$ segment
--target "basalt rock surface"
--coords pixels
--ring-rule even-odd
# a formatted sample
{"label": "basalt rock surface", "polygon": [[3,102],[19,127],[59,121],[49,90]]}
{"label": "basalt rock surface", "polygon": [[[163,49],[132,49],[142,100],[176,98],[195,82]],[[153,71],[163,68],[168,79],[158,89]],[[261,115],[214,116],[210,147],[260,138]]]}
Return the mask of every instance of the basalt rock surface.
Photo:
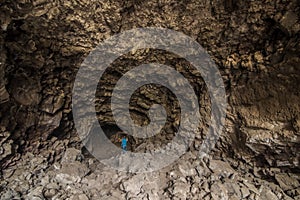
{"label": "basalt rock surface", "polygon": [[[0,194],[1,199],[271,199],[300,199],[300,180],[299,176],[300,154],[300,57],[300,2],[296,0],[255,1],[225,0],[199,1],[193,0],[177,1],[171,0],[147,1],[133,0],[129,1],[63,0],[46,1],[42,0],[10,0],[0,2],[0,162],[1,171]],[[194,142],[187,153],[176,162],[160,171],[149,174],[133,174],[115,171],[102,165],[83,148],[72,118],[72,89],[76,74],[83,60],[99,43],[113,35],[137,27],[163,27],[182,32],[195,40],[205,48],[220,70],[226,89],[228,105],[227,110],[226,124],[215,148],[208,157],[203,160],[198,158],[198,152],[210,122],[210,102],[206,86],[200,74],[188,63],[170,52],[150,49],[141,49],[124,55],[113,63],[99,82],[95,107],[99,121],[109,138],[119,131],[114,120],[110,107],[110,98],[116,82],[127,71],[143,63],[155,62],[171,66],[184,75],[190,82],[198,98],[202,120]],[[159,135],[148,139],[129,138],[130,150],[143,152],[164,145],[172,139],[179,124],[180,108],[173,93],[160,86],[147,86],[142,87],[133,94],[130,104],[131,116],[138,125],[145,125],[149,123],[149,108],[154,104],[164,105],[168,115],[167,123]]]}

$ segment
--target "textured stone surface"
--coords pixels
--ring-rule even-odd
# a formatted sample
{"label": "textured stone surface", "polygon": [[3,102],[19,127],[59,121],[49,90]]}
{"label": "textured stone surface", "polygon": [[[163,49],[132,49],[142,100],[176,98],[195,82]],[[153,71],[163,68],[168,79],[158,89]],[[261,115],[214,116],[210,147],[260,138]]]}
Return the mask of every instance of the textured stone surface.
{"label": "textured stone surface", "polygon": [[[279,0],[245,1],[238,0],[210,1],[175,1],[171,0],[155,1],[107,1],[86,0],[48,1],[42,0],[34,1],[17,0],[1,2],[0,10],[0,160],[1,168],[0,199],[157,199],[299,199],[299,153],[300,143],[299,86],[300,80],[299,1],[295,0],[283,1]],[[100,42],[114,34],[137,27],[149,27],[149,26],[170,28],[184,33],[198,41],[208,52],[218,66],[225,84],[229,102],[225,129],[209,161],[205,163],[196,159],[198,151],[205,135],[204,131],[209,123],[210,105],[206,87],[199,73],[185,61],[168,52],[145,49],[132,52],[115,61],[99,82],[99,90],[95,107],[101,124],[114,126],[114,120],[108,103],[115,84],[120,77],[129,70],[142,63],[155,62],[172,66],[189,79],[199,98],[200,111],[203,118],[199,131],[188,155],[172,165],[150,176],[121,173],[106,168],[87,155],[81,155],[80,140],[77,136],[72,119],[71,93],[76,73],[83,59]],[[174,131],[179,124],[179,106],[170,92],[160,87],[144,86],[133,95],[130,107],[131,113],[137,124],[144,125],[150,122],[148,110],[153,103],[161,104],[166,107],[169,120],[161,133],[150,139],[129,138],[130,149],[134,151],[149,151],[168,143],[174,135]],[[117,131],[111,130],[110,137]]]}

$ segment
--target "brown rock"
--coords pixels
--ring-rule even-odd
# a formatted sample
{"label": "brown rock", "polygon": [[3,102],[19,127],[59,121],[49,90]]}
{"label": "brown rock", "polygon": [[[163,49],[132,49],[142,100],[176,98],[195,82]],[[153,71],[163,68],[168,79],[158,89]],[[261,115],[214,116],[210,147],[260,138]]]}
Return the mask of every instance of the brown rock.
{"label": "brown rock", "polygon": [[36,105],[40,102],[41,98],[40,93],[41,88],[40,84],[37,80],[30,78],[20,76],[13,79],[11,84],[10,87],[11,93],[13,98],[19,103],[26,106],[31,105]]}

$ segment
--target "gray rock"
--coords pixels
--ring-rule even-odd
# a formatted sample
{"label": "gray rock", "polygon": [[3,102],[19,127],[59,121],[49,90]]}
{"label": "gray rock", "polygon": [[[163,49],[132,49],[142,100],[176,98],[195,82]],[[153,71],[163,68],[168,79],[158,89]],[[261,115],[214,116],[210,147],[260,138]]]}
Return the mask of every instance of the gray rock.
{"label": "gray rock", "polygon": [[259,192],[257,188],[252,184],[246,181],[243,182],[243,183],[248,189],[256,194],[259,194]]}
{"label": "gray rock", "polygon": [[61,169],[57,171],[57,173],[55,179],[60,183],[64,185],[80,182],[83,177],[89,172],[89,169],[83,164],[79,162],[74,162],[72,163],[67,163],[63,164]]}
{"label": "gray rock", "polygon": [[226,188],[227,193],[230,197],[231,199],[231,196],[235,196],[239,198],[242,198],[242,194],[241,189],[239,185],[237,183],[233,182],[229,181],[231,182],[225,182],[224,184],[224,188]]}
{"label": "gray rock", "polygon": [[11,137],[10,136],[10,133],[4,129],[0,130],[0,160],[1,160],[12,154],[14,149],[12,143],[13,145],[13,140],[7,138]]}
{"label": "gray rock", "polygon": [[44,199],[42,189],[43,191],[43,187],[39,186],[35,188],[29,192],[26,196],[27,199],[39,200],[43,200]]}
{"label": "gray rock", "polygon": [[211,187],[211,196],[213,200],[224,200],[229,199],[228,192],[227,188],[221,183],[217,182],[219,183],[214,183]]}
{"label": "gray rock", "polygon": [[190,191],[190,187],[192,187],[187,183],[182,182],[180,181],[174,181],[174,183],[172,193],[173,195],[181,199],[185,199],[187,198]]}
{"label": "gray rock", "polygon": [[58,191],[58,190],[51,188],[52,189],[48,189],[43,192],[43,196],[48,199],[50,199],[56,195]]}
{"label": "gray rock", "polygon": [[236,171],[227,163],[223,161],[219,160],[210,160],[209,167],[214,173],[215,176],[219,176],[228,177],[232,175],[236,174]]}
{"label": "gray rock", "polygon": [[84,194],[77,194],[72,196],[68,199],[73,200],[89,200],[89,198]]}
{"label": "gray rock", "polygon": [[73,148],[70,148],[66,149],[66,150],[62,159],[62,164],[67,163],[71,163],[77,161],[78,159],[81,155],[81,151],[77,149]]}
{"label": "gray rock", "polygon": [[17,200],[21,200],[20,194],[17,192],[13,190],[8,188],[9,189],[6,189],[0,192],[0,195],[1,199],[6,200],[16,199]]}
{"label": "gray rock", "polygon": [[298,180],[294,177],[292,177],[285,173],[281,173],[279,174],[275,174],[275,178],[278,183],[282,189],[286,191],[289,190],[294,189],[300,187],[300,184]]}
{"label": "gray rock", "polygon": [[242,187],[241,190],[241,196],[243,199],[248,197],[250,194],[249,189],[248,189],[244,187]]}
{"label": "gray rock", "polygon": [[178,166],[179,170],[184,177],[193,176],[197,175],[196,174],[196,172],[195,167],[194,169],[190,162],[181,162]]}
{"label": "gray rock", "polygon": [[278,200],[279,198],[269,189],[263,186],[262,186],[260,190],[261,191],[260,195],[260,199],[271,200]]}

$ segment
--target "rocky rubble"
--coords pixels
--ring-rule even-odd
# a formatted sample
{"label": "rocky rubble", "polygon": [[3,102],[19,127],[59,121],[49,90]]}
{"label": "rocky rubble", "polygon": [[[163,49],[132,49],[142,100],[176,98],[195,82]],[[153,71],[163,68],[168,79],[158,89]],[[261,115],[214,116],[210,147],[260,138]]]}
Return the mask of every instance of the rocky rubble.
{"label": "rocky rubble", "polygon": [[35,155],[28,153],[21,158],[17,165],[10,167],[10,169],[3,170],[1,186],[2,190],[0,194],[2,199],[78,199],[82,200],[91,199],[203,199],[251,199],[256,200],[271,199],[269,200],[282,199],[288,200],[295,199],[299,199],[300,181],[299,174],[291,172],[287,172],[278,168],[261,168],[253,167],[238,161],[230,159],[218,160],[212,157],[199,160],[194,153],[188,153],[175,163],[159,171],[150,173],[133,174],[124,172],[119,172],[106,167],[93,158],[84,156],[81,151],[74,148],[67,148],[64,152],[62,159],[50,165],[48,161],[46,152],[42,155]]}

